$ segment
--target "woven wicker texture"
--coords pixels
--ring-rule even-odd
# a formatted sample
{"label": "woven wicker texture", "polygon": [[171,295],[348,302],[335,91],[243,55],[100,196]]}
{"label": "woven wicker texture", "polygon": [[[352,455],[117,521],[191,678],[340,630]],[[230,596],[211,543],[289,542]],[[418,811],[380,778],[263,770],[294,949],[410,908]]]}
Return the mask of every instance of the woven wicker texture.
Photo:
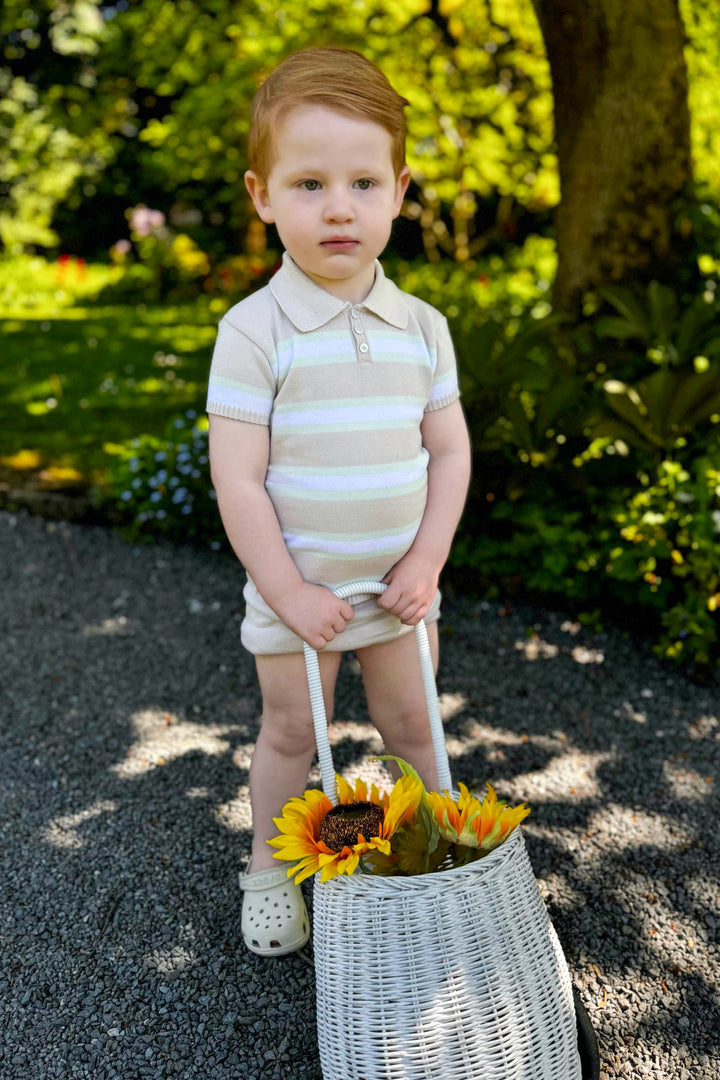
{"label": "woven wicker texture", "polygon": [[314,885],[314,944],[317,985],[317,1019],[321,1064],[325,1080],[581,1080],[571,983],[567,967],[535,880],[519,829],[504,846],[465,868],[407,878],[356,875]]}

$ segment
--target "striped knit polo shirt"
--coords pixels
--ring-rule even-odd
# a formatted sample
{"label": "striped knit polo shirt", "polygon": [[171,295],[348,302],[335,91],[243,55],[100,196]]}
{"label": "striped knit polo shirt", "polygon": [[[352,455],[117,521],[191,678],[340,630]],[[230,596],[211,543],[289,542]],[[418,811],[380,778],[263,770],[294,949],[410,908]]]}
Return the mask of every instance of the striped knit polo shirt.
{"label": "striped knit polo shirt", "polygon": [[363,302],[353,305],[321,289],[285,254],[281,267],[268,285],[231,308],[220,323],[209,379],[207,412],[271,427],[266,489],[274,506],[288,550],[305,581],[334,586],[365,576],[379,581],[410,547],[422,520],[426,502],[428,455],[422,444],[420,425],[426,412],[447,406],[459,397],[455,359],[446,319],[428,304],[396,288],[376,261],[374,286]]}

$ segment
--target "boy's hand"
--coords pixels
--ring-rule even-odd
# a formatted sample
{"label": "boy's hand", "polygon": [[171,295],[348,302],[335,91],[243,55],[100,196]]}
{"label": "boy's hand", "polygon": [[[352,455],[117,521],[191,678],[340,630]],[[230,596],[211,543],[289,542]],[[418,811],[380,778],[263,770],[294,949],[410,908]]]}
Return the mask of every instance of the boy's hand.
{"label": "boy's hand", "polygon": [[388,587],[378,599],[378,606],[397,616],[404,624],[415,625],[426,615],[436,594],[440,572],[417,555],[409,552],[393,566],[383,580]]}
{"label": "boy's hand", "polygon": [[351,605],[335,596],[332,591],[324,587],[302,582],[297,589],[286,595],[275,606],[275,611],[285,624],[304,641],[317,650],[321,650],[340,633],[354,617],[354,611]]}

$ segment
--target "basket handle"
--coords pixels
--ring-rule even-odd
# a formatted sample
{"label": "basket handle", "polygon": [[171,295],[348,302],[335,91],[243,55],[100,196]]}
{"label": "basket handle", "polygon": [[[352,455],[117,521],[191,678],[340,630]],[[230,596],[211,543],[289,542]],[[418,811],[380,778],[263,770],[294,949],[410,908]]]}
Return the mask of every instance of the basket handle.
{"label": "basket handle", "polygon": [[[304,642],[304,654],[323,790],[334,806],[338,801],[334,766],[330,747],[326,714],[317,653],[310,645]],[[422,620],[415,626],[415,631],[433,745],[438,772],[440,790],[452,791],[452,783],[443,727],[438,704],[437,691],[427,631],[425,624]],[[349,583],[332,590],[338,598],[350,601],[369,594],[381,595],[387,587],[384,583],[364,579]]]}

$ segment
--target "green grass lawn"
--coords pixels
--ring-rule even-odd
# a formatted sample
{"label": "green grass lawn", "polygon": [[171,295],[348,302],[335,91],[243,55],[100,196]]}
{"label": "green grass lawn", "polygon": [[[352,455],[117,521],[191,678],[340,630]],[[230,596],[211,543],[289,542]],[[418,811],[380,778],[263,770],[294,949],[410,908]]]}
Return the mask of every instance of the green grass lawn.
{"label": "green grass lawn", "polygon": [[0,306],[0,330],[3,360],[0,366],[0,466],[17,481],[25,473],[50,483],[69,485],[99,480],[115,446],[146,432],[161,433],[169,418],[188,409],[203,411],[209,363],[217,324],[228,304],[201,298],[194,304],[159,306],[99,306],[48,293],[43,298],[35,294],[31,307],[14,302]]}

